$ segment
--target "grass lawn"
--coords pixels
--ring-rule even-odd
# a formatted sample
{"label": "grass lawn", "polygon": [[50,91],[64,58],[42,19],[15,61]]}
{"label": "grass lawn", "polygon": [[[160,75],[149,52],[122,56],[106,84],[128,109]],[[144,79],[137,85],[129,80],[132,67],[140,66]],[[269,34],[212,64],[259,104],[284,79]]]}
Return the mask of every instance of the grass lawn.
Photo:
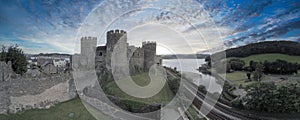
{"label": "grass lawn", "polygon": [[[274,60],[279,59],[294,63],[296,63],[300,64],[300,56],[292,56],[284,54],[279,54],[276,53],[272,54],[262,54],[252,55],[247,57],[241,58],[235,57],[227,58],[227,60],[235,58],[237,58],[245,61],[246,65],[244,66],[249,66],[250,61],[252,60],[258,62],[264,62],[265,60],[270,61],[276,61]],[[246,72],[242,71],[234,71],[236,72],[226,74],[226,78],[230,80],[237,85],[243,84],[242,85],[244,86],[248,84],[250,84],[253,82],[245,82],[245,80],[247,80]],[[262,81],[268,80],[270,78],[267,76],[263,76]],[[289,77],[291,75],[282,75],[285,77]],[[296,76],[299,76],[299,70],[298,73]]]}
{"label": "grass lawn", "polygon": [[50,108],[51,109],[36,109],[28,110],[16,113],[17,114],[1,115],[0,116],[0,120],[95,120],[95,119],[86,109],[79,98],[77,98],[66,102],[60,103],[55,106]]}
{"label": "grass lawn", "polygon": [[[165,85],[161,91],[157,94],[149,98],[137,98],[129,95],[124,92],[119,88],[115,82],[116,81],[113,81],[105,85],[105,89],[104,89],[107,95],[108,94],[117,97],[118,97],[123,100],[135,101],[137,102],[149,104],[150,103],[161,103],[166,104],[173,99],[174,96],[172,92],[169,88],[168,84],[165,84]],[[147,86],[150,82],[151,81],[149,77],[148,78],[148,73],[143,73],[136,75],[132,76],[133,81],[137,84],[141,86]],[[153,89],[155,89],[154,87]]]}
{"label": "grass lawn", "polygon": [[[245,86],[253,83],[256,82],[252,80],[251,82],[244,82],[249,79],[247,78],[246,73],[248,72],[240,71],[236,71],[231,73],[226,73],[226,79],[230,80],[231,81],[236,85],[238,86],[241,85],[245,87]],[[266,80],[267,78],[268,77],[264,76],[260,79],[262,79],[262,81]]]}
{"label": "grass lawn", "polygon": [[[290,62],[295,63],[295,62],[299,64],[300,64],[300,56],[292,56],[284,54],[260,54],[256,55],[252,55],[247,57],[242,58],[238,58],[244,60],[246,64],[245,66],[249,66],[249,62],[252,60],[258,62],[260,61],[263,62],[266,60],[269,61],[275,61],[277,59],[285,60]],[[230,57],[232,58],[227,58],[229,59],[236,58],[238,57]]]}
{"label": "grass lawn", "polygon": [[242,71],[237,71],[230,73],[226,73],[226,79],[230,80],[231,81],[236,85],[240,85],[240,84],[244,85],[246,80],[247,80],[246,72]]}

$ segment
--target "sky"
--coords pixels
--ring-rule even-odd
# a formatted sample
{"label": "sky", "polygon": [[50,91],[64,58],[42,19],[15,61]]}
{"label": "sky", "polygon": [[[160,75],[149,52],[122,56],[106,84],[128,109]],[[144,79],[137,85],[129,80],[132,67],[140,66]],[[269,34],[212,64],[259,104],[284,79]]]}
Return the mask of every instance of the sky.
{"label": "sky", "polygon": [[300,4],[299,0],[103,0],[4,0],[0,0],[0,45],[10,45],[17,44],[27,53],[77,53],[78,41],[82,36],[94,36],[98,37],[98,45],[105,45],[105,31],[112,29],[123,29],[128,31],[128,41],[130,45],[140,46],[142,41],[154,41],[158,43],[157,54],[184,53],[193,53],[220,48],[220,46],[227,48],[234,47],[256,42],[280,40],[300,41]]}

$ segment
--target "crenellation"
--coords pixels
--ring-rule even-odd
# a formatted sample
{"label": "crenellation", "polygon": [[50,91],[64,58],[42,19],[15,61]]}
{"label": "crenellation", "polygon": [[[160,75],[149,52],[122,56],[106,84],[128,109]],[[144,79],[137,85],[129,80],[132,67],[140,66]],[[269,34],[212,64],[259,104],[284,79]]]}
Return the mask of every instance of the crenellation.
{"label": "crenellation", "polygon": [[149,45],[156,45],[156,42],[154,41],[144,41],[146,42],[142,42],[142,46]]}
{"label": "crenellation", "polygon": [[122,34],[126,34],[126,31],[122,30],[121,31]]}
{"label": "crenellation", "polygon": [[[127,32],[123,30],[115,29],[117,30],[111,30],[106,33],[107,35],[106,37],[107,41],[105,46],[103,46],[97,47],[95,55],[96,55],[95,59],[96,63],[96,69],[107,69],[109,72],[111,69],[111,56],[113,51],[116,44],[120,45],[120,48],[117,50],[127,53],[127,60],[129,61],[130,71],[135,71],[131,69],[138,68],[148,72],[149,68],[157,62],[156,49],[156,42],[154,41],[146,41],[142,42],[142,46],[140,47],[130,46],[127,42]],[[82,44],[82,49],[87,49],[93,46],[95,47],[96,43],[95,44],[91,44],[87,45],[86,44]],[[94,41],[94,37],[89,37],[87,38],[85,37],[80,40],[85,41]],[[96,70],[99,71],[104,71],[102,70]]]}

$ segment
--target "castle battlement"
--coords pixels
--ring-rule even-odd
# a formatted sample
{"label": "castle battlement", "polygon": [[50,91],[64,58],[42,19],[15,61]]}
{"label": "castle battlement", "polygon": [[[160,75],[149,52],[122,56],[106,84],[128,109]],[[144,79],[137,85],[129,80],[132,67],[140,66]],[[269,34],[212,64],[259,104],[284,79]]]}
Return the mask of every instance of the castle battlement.
{"label": "castle battlement", "polygon": [[156,42],[154,41],[144,41],[143,43],[142,41],[142,46],[155,45],[156,47]]}
{"label": "castle battlement", "polygon": [[91,50],[91,49],[95,49],[95,48],[97,44],[97,37],[93,37],[89,36],[87,37],[82,37],[81,40],[81,54],[84,55],[89,55]]}
{"label": "castle battlement", "polygon": [[122,30],[115,29],[117,30],[111,30],[107,32],[108,35],[115,34],[126,34],[126,31]]}
{"label": "castle battlement", "polygon": [[115,29],[117,30],[111,30],[107,32],[107,43],[110,44],[114,45],[116,43],[122,38],[126,43],[127,41],[127,36],[126,31],[122,30],[121,30]]}
{"label": "castle battlement", "polygon": [[90,36],[86,37],[81,37],[81,40],[97,40],[97,37],[93,37]]}
{"label": "castle battlement", "polygon": [[[105,46],[101,46],[96,48],[97,42],[97,38],[95,37],[82,37],[81,40],[81,53],[82,55],[91,56],[91,54],[95,54],[96,67],[99,71],[103,71],[99,69],[106,69],[111,72],[111,60],[112,54],[115,50],[115,52],[127,54],[127,59],[129,60],[131,72],[132,72],[133,74],[136,69],[148,71],[152,65],[156,64],[160,61],[156,61],[156,42],[152,41],[148,41],[142,42],[142,46],[140,47],[130,46],[128,42],[127,41],[127,32],[123,30],[119,30],[117,29],[115,30],[111,30],[106,33],[107,35],[106,41],[107,41]],[[117,44],[119,48],[115,49],[115,47]],[[92,50],[95,50],[95,53],[91,53]]]}

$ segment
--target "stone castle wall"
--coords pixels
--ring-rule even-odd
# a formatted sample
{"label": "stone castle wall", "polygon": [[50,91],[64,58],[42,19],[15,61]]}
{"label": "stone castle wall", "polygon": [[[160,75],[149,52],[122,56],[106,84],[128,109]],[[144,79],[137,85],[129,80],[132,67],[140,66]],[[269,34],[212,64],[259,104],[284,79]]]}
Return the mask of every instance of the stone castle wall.
{"label": "stone castle wall", "polygon": [[144,51],[144,70],[147,71],[149,70],[152,65],[157,64],[155,63],[156,59],[156,43],[154,42],[143,42],[142,48]]}
{"label": "stone castle wall", "polygon": [[[111,58],[114,50],[116,55],[117,54],[122,54],[123,52],[127,53],[128,44],[127,43],[127,33],[125,31],[121,30],[110,30],[112,31],[108,31],[107,34],[106,53],[106,60],[105,58],[106,63],[106,67],[110,72],[111,70]],[[114,47],[117,45],[118,45],[118,47]],[[117,48],[119,49],[116,49]]]}
{"label": "stone castle wall", "polygon": [[130,52],[128,54],[129,63],[130,67],[130,73],[132,74],[140,72],[144,70],[144,50],[141,48],[139,48],[132,46],[128,49]]}
{"label": "stone castle wall", "polygon": [[10,80],[10,76],[11,76],[13,72],[10,66],[11,66],[11,65],[10,61],[7,65],[5,62],[0,62],[0,114],[3,114],[8,112],[8,110],[10,103],[9,89],[10,85],[9,86]]}
{"label": "stone castle wall", "polygon": [[[96,68],[97,73],[103,73],[103,69],[107,69],[107,71],[111,71],[111,58],[113,53],[118,54],[116,55],[121,56],[125,54],[124,60],[119,60],[119,62],[129,62],[130,73],[132,74],[143,71],[148,71],[150,67],[154,64],[159,63],[161,62],[157,56],[156,55],[156,43],[154,42],[144,42],[142,43],[142,47],[129,46],[127,42],[127,34],[125,31],[121,30],[110,30],[112,31],[108,31],[106,37],[107,37],[107,41],[106,46],[98,46],[96,50],[95,62]],[[90,42],[88,46],[96,45],[94,42],[98,40],[90,39],[85,39],[90,37],[83,37],[81,40],[88,44],[88,42]],[[86,44],[81,44],[82,49],[87,48],[84,45]],[[82,52],[83,55],[86,52]],[[119,47],[114,47],[117,46]]]}
{"label": "stone castle wall", "polygon": [[95,37],[82,37],[81,40],[81,54],[87,55],[88,53],[89,55],[89,51],[94,51],[91,49],[95,49],[97,47],[95,46],[97,43],[97,38]]}
{"label": "stone castle wall", "polygon": [[22,76],[14,73],[11,69],[11,65],[4,62],[0,62],[0,103],[0,114],[13,113],[24,110],[28,109],[37,108],[41,109],[44,108],[48,108],[52,106],[57,103],[69,100],[76,97],[77,94],[74,82],[71,73],[64,73],[48,75],[42,73],[37,75],[33,76],[26,74]]}

